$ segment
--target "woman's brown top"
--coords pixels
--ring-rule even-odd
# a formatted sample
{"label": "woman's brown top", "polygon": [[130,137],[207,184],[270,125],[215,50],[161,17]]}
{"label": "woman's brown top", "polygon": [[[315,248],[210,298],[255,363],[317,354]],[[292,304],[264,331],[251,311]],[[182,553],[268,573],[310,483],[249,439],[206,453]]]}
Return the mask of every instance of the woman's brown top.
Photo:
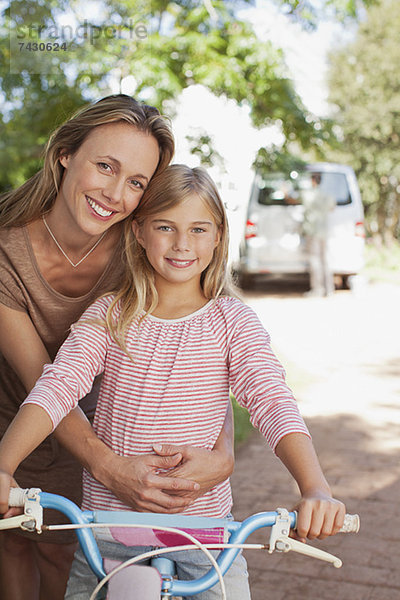
{"label": "woman's brown top", "polygon": [[[26,228],[0,228],[0,303],[12,309],[24,312],[28,314],[52,361],[60,346],[68,335],[70,326],[97,297],[114,288],[122,274],[121,257],[121,247],[116,248],[114,255],[94,287],[82,297],[67,297],[55,291],[41,275]],[[38,487],[45,491],[64,495],[79,504],[81,496],[81,467],[69,453],[59,445],[53,436],[49,436],[34,453],[24,460],[14,476],[21,487]],[[19,378],[0,352],[0,436],[2,436],[28,393]],[[91,393],[81,401],[81,406],[87,414],[93,413],[97,397],[95,385]],[[70,541],[72,536],[53,533],[49,541]],[[46,523],[50,522],[49,516],[46,515]],[[42,534],[40,541],[46,541]]]}

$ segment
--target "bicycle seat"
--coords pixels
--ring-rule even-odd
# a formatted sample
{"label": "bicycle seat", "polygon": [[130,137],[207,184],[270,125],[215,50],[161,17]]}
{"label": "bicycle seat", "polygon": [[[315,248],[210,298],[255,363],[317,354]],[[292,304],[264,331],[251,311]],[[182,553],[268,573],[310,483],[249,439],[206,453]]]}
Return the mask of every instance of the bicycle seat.
{"label": "bicycle seat", "polygon": [[[126,567],[114,575],[110,580],[108,584],[107,600],[118,600],[122,598],[131,598],[134,600],[160,600],[162,584],[162,579],[157,569],[151,566],[135,565],[131,565]],[[107,574],[120,565],[120,561],[104,558],[104,567]]]}

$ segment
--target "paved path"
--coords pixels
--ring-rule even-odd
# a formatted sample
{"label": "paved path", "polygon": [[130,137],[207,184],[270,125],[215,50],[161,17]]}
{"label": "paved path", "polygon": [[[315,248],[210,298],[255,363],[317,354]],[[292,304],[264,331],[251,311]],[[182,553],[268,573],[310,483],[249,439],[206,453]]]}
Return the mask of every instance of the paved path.
{"label": "paved path", "polygon": [[[396,600],[400,598],[400,288],[386,285],[370,285],[359,295],[339,291],[330,299],[307,299],[292,290],[285,294],[267,292],[267,286],[246,294],[246,301],[254,307],[272,336],[273,347],[287,369],[288,377],[310,430],[325,473],[336,495],[346,503],[348,511],[361,514],[362,528],[358,535],[341,535],[316,544],[340,557],[345,565],[339,570],[321,562],[293,554],[272,556],[256,551],[247,551],[254,600]],[[235,517],[242,518],[251,513],[280,506],[291,507],[297,497],[296,487],[277,458],[272,455],[259,434],[255,433],[239,450],[233,480]],[[253,536],[254,541],[261,540],[261,533]]]}

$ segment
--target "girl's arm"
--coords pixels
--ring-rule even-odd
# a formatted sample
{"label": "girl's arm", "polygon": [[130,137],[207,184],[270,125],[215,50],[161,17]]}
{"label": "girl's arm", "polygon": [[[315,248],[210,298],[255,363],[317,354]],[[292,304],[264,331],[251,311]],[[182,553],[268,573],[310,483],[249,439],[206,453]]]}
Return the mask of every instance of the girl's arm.
{"label": "girl's arm", "polygon": [[284,371],[271,348],[268,334],[253,311],[247,307],[243,307],[241,318],[236,324],[235,332],[230,343],[230,372],[233,392],[238,402],[249,410],[252,424],[260,429],[270,445],[295,479],[303,497],[297,507],[299,514],[297,534],[300,539],[319,537],[323,538],[338,532],[343,523],[345,508],[342,503],[332,498],[332,494],[323,474],[307,429],[292,393],[285,382]]}
{"label": "girl's arm", "polygon": [[9,490],[13,482],[13,474],[19,465],[51,432],[53,425],[51,420],[47,413],[41,408],[35,405],[26,405],[21,408],[4,435],[0,443],[0,513],[5,513],[8,508],[8,498]]}
{"label": "girl's arm", "polygon": [[333,498],[330,488],[324,476],[311,440],[308,436],[300,433],[292,433],[283,437],[276,447],[275,452],[297,482],[302,498],[295,508],[298,512],[297,537],[303,541],[307,538],[312,539],[316,538],[323,539],[328,536],[336,534],[342,526],[345,514],[345,507],[343,503]]}
{"label": "girl's arm", "polygon": [[[64,418],[54,433],[57,438],[87,469],[91,474],[107,487],[121,500],[136,510],[159,512],[181,512],[191,501],[190,497],[184,499],[172,495],[175,491],[192,492],[199,488],[196,483],[187,479],[171,477],[163,478],[157,475],[158,469],[171,468],[180,462],[182,456],[175,451],[162,457],[147,455],[130,459],[118,456],[97,437],[81,408],[77,408]],[[28,315],[24,312],[12,309],[0,303],[0,351],[14,370],[29,393],[42,373],[43,365],[51,362],[45,347]]]}

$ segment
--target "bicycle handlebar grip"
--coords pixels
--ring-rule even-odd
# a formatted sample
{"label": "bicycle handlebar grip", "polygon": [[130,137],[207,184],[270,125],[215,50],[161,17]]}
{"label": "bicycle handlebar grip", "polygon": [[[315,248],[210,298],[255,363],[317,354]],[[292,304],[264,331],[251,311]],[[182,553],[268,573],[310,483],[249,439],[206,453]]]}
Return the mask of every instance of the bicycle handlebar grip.
{"label": "bicycle handlebar grip", "polygon": [[9,506],[12,507],[23,507],[25,503],[26,496],[28,491],[27,489],[18,488],[16,487],[12,487],[14,488],[10,488],[9,499]]}
{"label": "bicycle handlebar grip", "polygon": [[342,528],[340,530],[341,533],[356,533],[359,531],[360,527],[360,518],[358,514],[350,515],[351,514],[346,514]]}

